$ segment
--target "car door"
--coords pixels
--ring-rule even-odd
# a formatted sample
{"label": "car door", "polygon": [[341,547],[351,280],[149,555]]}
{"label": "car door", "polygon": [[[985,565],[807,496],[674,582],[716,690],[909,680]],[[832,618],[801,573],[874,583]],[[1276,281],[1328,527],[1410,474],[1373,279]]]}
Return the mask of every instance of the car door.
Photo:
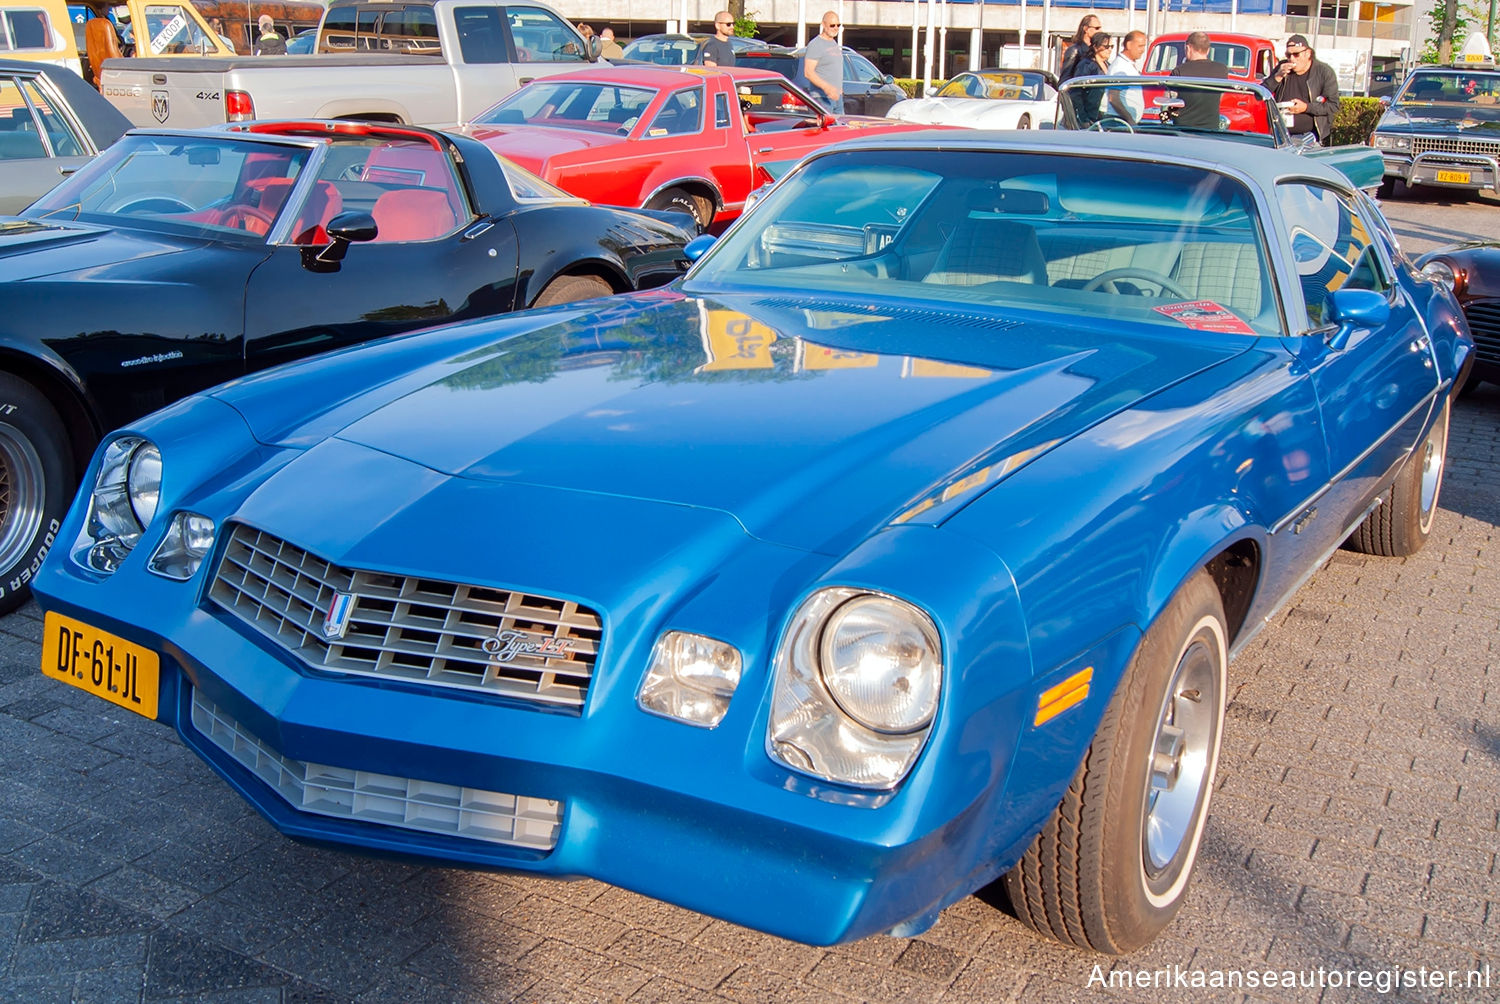
{"label": "car door", "polygon": [[[1431,341],[1371,223],[1348,194],[1314,181],[1281,182],[1276,189],[1297,281],[1286,292],[1291,323],[1302,326],[1290,346],[1315,387],[1332,480],[1325,495],[1297,517],[1311,527],[1316,517],[1316,536],[1336,546],[1350,522],[1357,519],[1415,443],[1429,416],[1439,382]],[[1329,312],[1331,295],[1339,289],[1368,289],[1384,294],[1391,309],[1384,324],[1355,328],[1340,347]]]}
{"label": "car door", "polygon": [[59,183],[65,175],[87,161],[96,151],[83,130],[41,86],[37,75],[24,73],[0,73],[0,214],[15,214]]}
{"label": "car door", "polygon": [[869,60],[855,52],[846,49],[843,53],[845,75],[844,86],[846,113],[876,116],[883,116],[895,102],[905,97],[905,93],[895,83],[888,83],[884,75]]}
{"label": "car door", "polygon": [[[373,148],[361,147],[342,157],[338,146],[322,161],[316,176],[294,186],[271,234],[272,252],[248,279],[245,308],[245,365],[251,371],[320,352],[454,319],[504,313],[514,308],[518,257],[514,228],[508,221],[476,216],[446,154],[409,141],[394,141]],[[327,242],[326,231],[336,218],[366,213],[378,230],[373,240],[348,244],[341,262],[317,260]]]}

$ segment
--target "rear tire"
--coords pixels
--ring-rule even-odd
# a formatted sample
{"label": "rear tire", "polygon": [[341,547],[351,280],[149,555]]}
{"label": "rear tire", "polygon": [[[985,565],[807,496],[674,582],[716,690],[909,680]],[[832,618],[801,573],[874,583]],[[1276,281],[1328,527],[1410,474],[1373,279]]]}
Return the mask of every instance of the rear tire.
{"label": "rear tire", "polygon": [[9,373],[0,373],[0,615],[18,608],[30,596],[30,582],[56,538],[74,488],[72,454],[62,420],[40,392],[25,381]]}
{"label": "rear tire", "polygon": [[1399,195],[1406,187],[1404,182],[1392,176],[1384,176],[1376,192],[1377,198],[1385,200],[1395,200]]}
{"label": "rear tire", "polygon": [[1373,510],[1348,538],[1347,544],[1352,550],[1380,556],[1402,557],[1414,554],[1424,546],[1431,532],[1443,479],[1451,402],[1444,396],[1441,413],[1426,436],[1403,466],[1391,489],[1389,501]]}
{"label": "rear tire", "polygon": [[714,214],[713,208],[703,199],[680,189],[672,188],[659,194],[649,202],[646,209],[682,212],[692,216],[701,231],[707,228],[712,221]]}
{"label": "rear tire", "polygon": [[596,297],[613,295],[615,291],[605,279],[592,275],[563,275],[555,278],[544,288],[533,303],[533,307],[548,307]]}
{"label": "rear tire", "polygon": [[1170,922],[1182,906],[1206,821],[1222,733],[1227,677],[1227,633],[1221,598],[1208,572],[1199,570],[1183,586],[1144,637],[1064,798],[1019,863],[1004,878],[1018,918],[1039,932],[1076,947],[1109,954],[1124,954],[1147,944]]}

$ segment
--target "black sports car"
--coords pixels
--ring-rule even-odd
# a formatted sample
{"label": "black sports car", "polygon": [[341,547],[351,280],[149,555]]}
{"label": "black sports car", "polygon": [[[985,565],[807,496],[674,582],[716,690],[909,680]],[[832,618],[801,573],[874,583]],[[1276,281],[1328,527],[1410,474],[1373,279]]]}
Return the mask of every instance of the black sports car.
{"label": "black sports car", "polygon": [[0,612],[19,604],[56,531],[81,471],[101,433],[194,391],[276,363],[419,327],[661,285],[685,268],[688,217],[593,206],[516,167],[473,140],[423,129],[358,122],[253,123],[214,131],[135,130],[15,219],[0,221],[0,491]]}

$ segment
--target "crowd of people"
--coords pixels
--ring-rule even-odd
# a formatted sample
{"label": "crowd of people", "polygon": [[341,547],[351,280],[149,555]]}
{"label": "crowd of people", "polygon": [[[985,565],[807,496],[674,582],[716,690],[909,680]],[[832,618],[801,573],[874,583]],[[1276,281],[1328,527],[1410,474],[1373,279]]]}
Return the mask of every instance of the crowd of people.
{"label": "crowd of people", "polygon": [[[1294,137],[1310,135],[1326,146],[1331,138],[1333,117],[1340,101],[1335,70],[1319,60],[1304,35],[1294,34],[1285,43],[1284,56],[1260,82],[1270,92],[1284,111],[1289,132]],[[1058,75],[1059,83],[1075,77],[1098,76],[1139,76],[1144,72],[1143,60],[1148,41],[1144,31],[1127,31],[1117,47],[1113,36],[1103,30],[1097,14],[1084,15],[1063,54]],[[1226,80],[1232,76],[1230,66],[1212,56],[1213,43],[1209,33],[1200,30],[1187,34],[1182,59],[1169,71],[1172,76]],[[1174,121],[1183,128],[1216,129],[1219,123],[1218,103],[1187,100]],[[1111,95],[1111,108],[1099,111],[1133,122],[1142,114],[1139,95]]]}

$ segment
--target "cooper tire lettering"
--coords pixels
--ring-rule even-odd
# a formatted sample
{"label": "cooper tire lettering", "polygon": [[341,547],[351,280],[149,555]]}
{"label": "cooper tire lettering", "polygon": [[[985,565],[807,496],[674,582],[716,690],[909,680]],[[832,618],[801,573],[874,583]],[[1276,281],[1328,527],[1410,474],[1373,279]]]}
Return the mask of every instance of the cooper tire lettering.
{"label": "cooper tire lettering", "polygon": [[72,455],[63,422],[55,409],[37,389],[13,374],[0,372],[0,585],[0,613],[11,612],[29,597],[29,586],[55,542],[74,486]]}

